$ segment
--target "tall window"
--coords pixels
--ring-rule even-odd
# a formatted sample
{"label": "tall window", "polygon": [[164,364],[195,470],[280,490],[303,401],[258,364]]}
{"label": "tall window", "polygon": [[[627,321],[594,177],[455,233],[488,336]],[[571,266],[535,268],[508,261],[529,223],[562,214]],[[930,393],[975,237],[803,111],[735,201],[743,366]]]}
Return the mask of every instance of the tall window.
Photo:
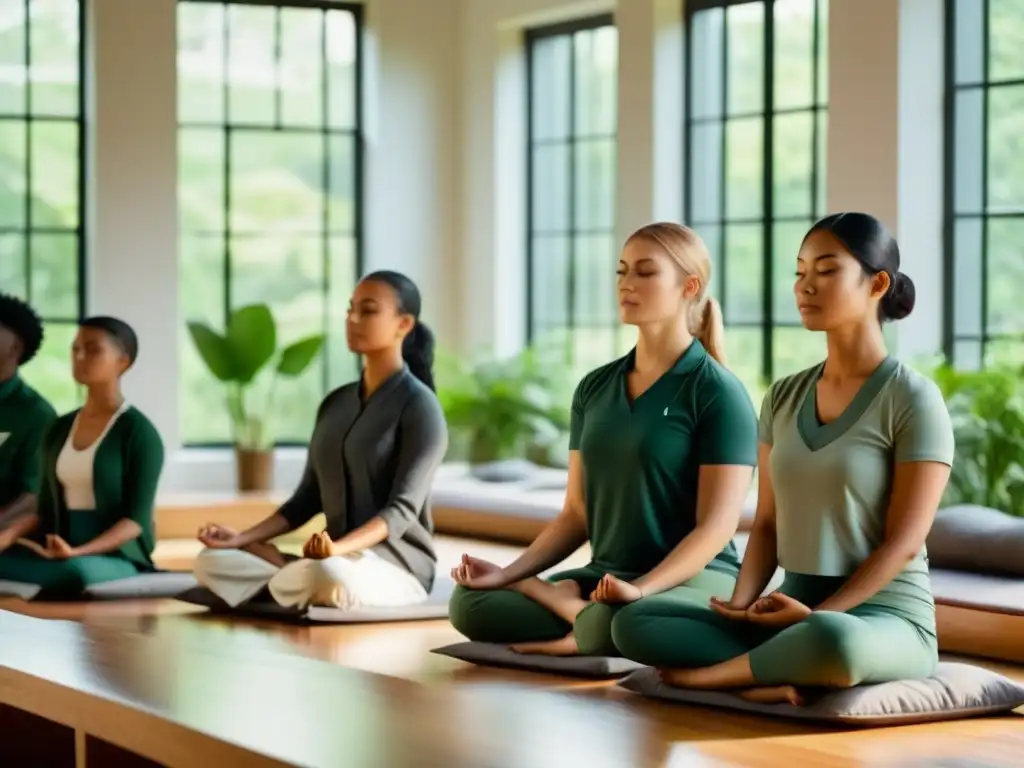
{"label": "tall window", "polygon": [[801,328],[792,292],[796,258],[803,235],[826,208],[825,177],[827,110],[827,0],[691,0],[687,4],[688,83],[686,105],[686,222],[700,232],[714,259],[712,292],[722,303],[730,363],[757,399],[772,380],[814,364],[824,357],[824,339]]}
{"label": "tall window", "polygon": [[[277,4],[188,0],[178,4],[179,122],[179,190],[181,246],[181,303],[185,320],[202,320],[222,329],[229,310],[253,303],[268,303],[275,315],[281,346],[312,333],[327,333],[324,355],[299,379],[278,383],[271,427],[278,443],[307,442],[319,402],[327,390],[356,376],[356,361],[346,348],[344,332],[346,306],[360,268],[361,154],[359,10],[358,6],[308,0]],[[228,443],[231,435],[223,390],[207,372],[183,329],[181,386],[182,432],[186,444]]]}
{"label": "tall window", "polygon": [[946,251],[946,305],[949,309],[944,315],[944,344],[947,355],[957,367],[974,369],[986,362],[1024,362],[1024,304],[1020,300],[1020,287],[1024,280],[1024,18],[1018,0],[947,0]]}
{"label": "tall window", "polygon": [[617,32],[610,15],[528,31],[528,270],[528,339],[539,347],[554,348],[576,373],[611,360],[622,346],[614,288],[617,257],[615,237],[615,207],[617,92]]}
{"label": "tall window", "polygon": [[83,166],[83,52],[84,3],[74,0],[6,0],[0,4],[0,290],[26,299],[45,321],[45,341],[39,354],[24,370],[25,378],[51,401],[58,412],[72,409],[79,400],[70,372],[70,348],[84,305]]}

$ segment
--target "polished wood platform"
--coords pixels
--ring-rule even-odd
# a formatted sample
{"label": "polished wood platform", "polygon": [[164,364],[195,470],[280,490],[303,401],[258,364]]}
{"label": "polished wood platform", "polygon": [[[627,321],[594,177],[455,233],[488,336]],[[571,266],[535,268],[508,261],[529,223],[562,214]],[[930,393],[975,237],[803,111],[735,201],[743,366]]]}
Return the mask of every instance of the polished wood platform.
{"label": "polished wood platform", "polygon": [[[282,765],[303,756],[329,762],[292,762],[305,765],[600,766],[785,766],[798,761],[802,768],[862,766],[1018,766],[1024,745],[1024,720],[999,718],[866,731],[851,731],[644,700],[607,683],[479,667],[430,653],[432,648],[462,639],[445,620],[402,624],[313,627],[211,616],[202,609],[168,600],[68,604],[34,603],[0,599],[0,608],[30,616],[70,621],[41,622],[57,630],[23,629],[0,612],[0,666],[16,669],[0,671],[0,703],[14,703],[50,719],[47,745],[76,744],[95,755],[85,765],[140,768],[124,750],[167,765],[195,765],[195,753],[212,765]],[[443,567],[466,550],[502,563],[515,556],[517,548],[442,538],[437,542]],[[355,718],[371,733],[355,747],[352,730],[339,720]],[[0,707],[0,733],[22,732],[26,725],[15,721]],[[52,679],[51,673],[72,686],[71,693],[59,693],[60,684],[25,683],[25,678]],[[4,757],[12,742],[0,740],[0,765],[33,765]],[[115,701],[85,708],[82,696],[103,695]],[[1023,680],[1024,668],[986,664]],[[195,545],[180,541],[178,556],[187,560]],[[176,762],[156,756],[172,742]],[[393,733],[399,744],[382,745],[381,733]],[[581,550],[568,565],[586,561],[588,552]],[[333,729],[342,735],[317,740],[320,733]],[[332,762],[326,756],[332,748],[345,757]],[[290,746],[288,742],[318,741],[314,746]],[[39,711],[52,697],[56,710]],[[126,716],[123,707],[145,709]],[[291,703],[308,699],[318,706]]]}

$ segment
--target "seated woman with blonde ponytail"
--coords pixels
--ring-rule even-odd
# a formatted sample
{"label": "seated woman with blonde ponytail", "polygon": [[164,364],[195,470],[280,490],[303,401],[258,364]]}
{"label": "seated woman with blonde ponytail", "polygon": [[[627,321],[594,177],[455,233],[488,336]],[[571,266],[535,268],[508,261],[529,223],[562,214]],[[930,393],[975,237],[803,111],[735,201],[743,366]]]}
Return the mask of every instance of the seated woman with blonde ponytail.
{"label": "seated woman with blonde ponytail", "polygon": [[[458,585],[449,606],[452,625],[473,641],[507,643],[521,653],[617,656],[617,629],[633,609],[655,603],[707,605],[710,598],[731,596],[740,564],[733,541],[757,459],[757,419],[750,399],[739,379],[724,366],[721,311],[715,301],[705,296],[711,272],[707,250],[697,234],[677,224],[658,223],[642,227],[627,240],[618,265],[618,299],[622,322],[638,327],[638,341],[632,352],[584,376],[572,403],[569,477],[564,508],[521,556],[505,568],[466,555],[451,574]],[[560,573],[545,581],[536,576],[557,564],[589,540],[593,559],[587,567]]]}

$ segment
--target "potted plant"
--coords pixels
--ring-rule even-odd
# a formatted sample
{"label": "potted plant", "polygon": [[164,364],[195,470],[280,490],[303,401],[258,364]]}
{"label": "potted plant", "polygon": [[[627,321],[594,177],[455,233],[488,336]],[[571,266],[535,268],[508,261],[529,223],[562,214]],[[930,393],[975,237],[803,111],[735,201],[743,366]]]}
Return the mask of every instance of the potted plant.
{"label": "potted plant", "polygon": [[[443,368],[438,393],[450,429],[462,437],[471,474],[480,479],[518,480],[522,472],[507,468],[509,459],[531,460],[541,464],[548,448],[569,428],[569,397],[557,374],[558,366],[544,365],[533,350],[528,349],[513,357],[472,362],[449,360]],[[506,470],[496,468],[504,462]]]}
{"label": "potted plant", "polygon": [[932,374],[945,398],[953,425],[956,444],[955,460],[943,502],[944,506],[959,504],[974,504],[998,510],[1016,516],[1024,515],[1024,369],[1001,365],[974,372],[958,371],[947,365],[939,365]]}
{"label": "potted plant", "polygon": [[[279,350],[277,339],[277,326],[270,308],[265,304],[254,304],[235,309],[230,315],[223,335],[202,322],[189,322],[187,327],[199,355],[212,375],[226,386],[226,402],[232,427],[236,463],[237,485],[239,491],[267,491],[273,486],[273,438],[268,424],[279,378],[295,378],[302,374],[321,352],[325,338],[321,333],[300,339]],[[269,371],[269,378],[260,400],[251,392],[259,375]]]}

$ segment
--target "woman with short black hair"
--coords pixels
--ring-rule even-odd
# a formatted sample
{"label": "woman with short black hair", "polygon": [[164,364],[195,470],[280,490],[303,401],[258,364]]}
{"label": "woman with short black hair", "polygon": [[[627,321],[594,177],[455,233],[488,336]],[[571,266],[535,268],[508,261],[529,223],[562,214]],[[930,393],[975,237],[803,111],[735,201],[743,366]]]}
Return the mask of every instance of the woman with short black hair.
{"label": "woman with short black hair", "polygon": [[148,418],[127,402],[121,392],[121,378],[135,362],[139,348],[137,336],[128,324],[114,317],[99,316],[81,320],[72,349],[73,379],[87,390],[84,406],[57,419],[47,433],[42,450],[43,481],[37,510],[16,521],[21,543],[0,555],[0,579],[38,585],[45,596],[74,597],[89,586],[155,570],[151,557],[155,545],[154,510],[157,487],[164,463],[164,448],[158,432]]}

